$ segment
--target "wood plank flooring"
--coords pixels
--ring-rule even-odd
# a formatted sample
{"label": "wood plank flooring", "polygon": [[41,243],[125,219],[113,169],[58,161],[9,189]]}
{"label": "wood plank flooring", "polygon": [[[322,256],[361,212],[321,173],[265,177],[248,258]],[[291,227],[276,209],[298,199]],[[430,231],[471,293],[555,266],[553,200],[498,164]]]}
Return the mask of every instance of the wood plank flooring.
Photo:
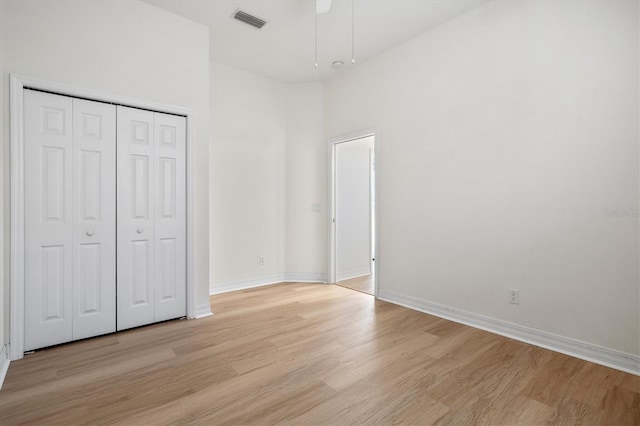
{"label": "wood plank flooring", "polygon": [[173,321],[43,350],[12,363],[0,394],[0,424],[120,424],[124,425],[165,424],[217,424],[221,425],[268,424],[312,425],[387,424],[640,424],[640,385],[638,377],[397,306],[342,287],[316,284],[285,284],[211,296],[215,316],[193,321]]}
{"label": "wood plank flooring", "polygon": [[353,278],[345,280],[339,281],[336,284],[340,286],[365,293],[370,295],[374,295],[374,279],[372,274]]}

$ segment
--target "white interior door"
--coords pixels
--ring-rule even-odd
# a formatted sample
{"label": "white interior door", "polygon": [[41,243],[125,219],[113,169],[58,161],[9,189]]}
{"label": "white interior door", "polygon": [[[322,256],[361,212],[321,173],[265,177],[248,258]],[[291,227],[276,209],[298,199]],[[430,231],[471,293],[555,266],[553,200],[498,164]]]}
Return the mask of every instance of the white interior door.
{"label": "white interior door", "polygon": [[25,322],[24,350],[29,350],[61,343],[72,340],[72,222],[72,98],[27,90],[24,94],[24,118],[25,160],[24,167],[25,189]]}
{"label": "white interior door", "polygon": [[186,140],[186,117],[158,113],[154,113],[155,127],[155,199],[154,246],[155,252],[155,310],[154,321],[161,321],[186,315],[186,160],[185,156]]}
{"label": "white interior door", "polygon": [[25,338],[25,351],[115,331],[115,106],[29,90],[25,94]]}
{"label": "white interior door", "polygon": [[122,330],[154,322],[154,251],[154,229],[153,225],[154,211],[154,113],[132,108],[117,106],[117,237],[117,329]]}
{"label": "white interior door", "polygon": [[371,152],[373,148],[373,136],[366,137],[337,144],[335,150],[335,233],[336,249],[335,264],[337,281],[371,274],[372,244],[371,209]]}
{"label": "white interior door", "polygon": [[121,330],[155,322],[185,316],[186,309],[186,121],[184,117],[146,111],[120,106],[117,109],[118,123],[117,137],[118,157],[117,194],[118,260],[117,298],[118,302],[117,329]]}
{"label": "white interior door", "polygon": [[25,98],[25,351],[107,333],[186,315],[186,118],[182,117],[27,90]]}
{"label": "white interior door", "polygon": [[115,105],[77,99],[73,99],[73,295],[73,339],[75,340],[112,332],[116,330],[116,187],[115,175],[116,169],[116,109]]}

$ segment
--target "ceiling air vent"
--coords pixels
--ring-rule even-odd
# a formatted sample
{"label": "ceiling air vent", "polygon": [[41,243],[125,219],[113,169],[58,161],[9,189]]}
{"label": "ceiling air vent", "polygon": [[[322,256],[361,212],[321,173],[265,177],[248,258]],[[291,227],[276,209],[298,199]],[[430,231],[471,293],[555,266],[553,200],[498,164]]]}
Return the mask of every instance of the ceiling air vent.
{"label": "ceiling air vent", "polygon": [[252,15],[239,9],[233,14],[233,18],[234,18],[247,24],[259,29],[263,27],[267,22],[267,21]]}

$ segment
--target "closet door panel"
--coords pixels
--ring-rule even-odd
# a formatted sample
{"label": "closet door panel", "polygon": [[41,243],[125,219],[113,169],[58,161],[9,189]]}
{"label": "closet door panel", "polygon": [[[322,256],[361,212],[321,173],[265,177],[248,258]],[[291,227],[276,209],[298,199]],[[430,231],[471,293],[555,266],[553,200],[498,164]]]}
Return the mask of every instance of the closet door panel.
{"label": "closet door panel", "polygon": [[80,339],[116,331],[116,155],[116,106],[108,104],[77,99],[73,99],[73,180],[74,184],[73,207],[74,212],[73,249],[73,308],[74,314],[73,339]]}
{"label": "closet door panel", "polygon": [[154,253],[154,149],[154,113],[127,107],[117,106],[117,113],[117,300],[117,329],[121,330],[154,322],[154,271],[153,267]]}
{"label": "closet door panel", "polygon": [[155,260],[155,320],[159,321],[186,316],[186,147],[186,118],[179,116],[159,113],[155,113],[155,198],[155,234],[154,238]]}
{"label": "closet door panel", "polygon": [[25,161],[24,165],[25,195],[25,351],[70,341],[72,337],[72,140],[72,99],[67,97],[26,90],[24,96],[24,117]]}

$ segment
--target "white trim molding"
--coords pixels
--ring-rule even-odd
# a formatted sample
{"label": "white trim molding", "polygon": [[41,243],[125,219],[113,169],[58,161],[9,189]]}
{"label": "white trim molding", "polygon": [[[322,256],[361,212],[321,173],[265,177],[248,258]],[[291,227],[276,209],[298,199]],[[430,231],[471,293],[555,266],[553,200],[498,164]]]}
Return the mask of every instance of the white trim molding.
{"label": "white trim molding", "polygon": [[8,355],[8,350],[6,345],[3,345],[0,351],[0,389],[2,388],[4,381],[10,365],[10,361]]}
{"label": "white trim molding", "polygon": [[640,376],[640,356],[596,345],[512,323],[438,304],[392,291],[382,291],[378,294],[378,298],[385,301],[476,328],[534,345],[557,352]]}
{"label": "white trim molding", "polygon": [[203,303],[205,304],[200,304],[196,306],[194,319],[199,319],[213,315],[213,312],[211,311],[211,307],[210,303]]}
{"label": "white trim molding", "polygon": [[10,79],[10,107],[11,181],[10,252],[10,333],[9,339],[10,345],[9,359],[16,360],[23,357],[24,341],[24,143],[24,120],[23,95],[25,80],[12,75]]}
{"label": "white trim molding", "polygon": [[355,278],[370,275],[372,274],[371,268],[364,268],[362,269],[356,270],[352,270],[340,273],[336,273],[336,280],[339,281]]}
{"label": "white trim molding", "polygon": [[271,285],[296,282],[297,283],[326,283],[326,276],[322,273],[276,273],[257,277],[244,279],[215,284],[210,287],[210,295],[220,294],[234,291],[254,288]]}
{"label": "white trim molding", "polygon": [[212,295],[253,288],[258,287],[283,283],[284,281],[284,273],[277,273],[260,277],[237,280],[213,285],[210,288],[210,295]]}
{"label": "white trim molding", "polygon": [[290,283],[294,282],[299,283],[320,283],[327,284],[326,274],[322,273],[293,273],[285,272],[284,275],[284,282],[288,282]]}
{"label": "white trim molding", "polygon": [[195,218],[194,203],[195,149],[193,135],[194,114],[190,109],[130,98],[73,86],[15,74],[10,74],[10,128],[11,150],[11,266],[10,334],[9,359],[14,360],[22,358],[24,349],[24,191],[24,131],[23,102],[25,89],[34,89],[68,96],[185,116],[187,124],[186,146],[187,154],[187,226],[187,279],[187,317],[193,319],[198,315],[195,304],[195,233],[194,222]]}

